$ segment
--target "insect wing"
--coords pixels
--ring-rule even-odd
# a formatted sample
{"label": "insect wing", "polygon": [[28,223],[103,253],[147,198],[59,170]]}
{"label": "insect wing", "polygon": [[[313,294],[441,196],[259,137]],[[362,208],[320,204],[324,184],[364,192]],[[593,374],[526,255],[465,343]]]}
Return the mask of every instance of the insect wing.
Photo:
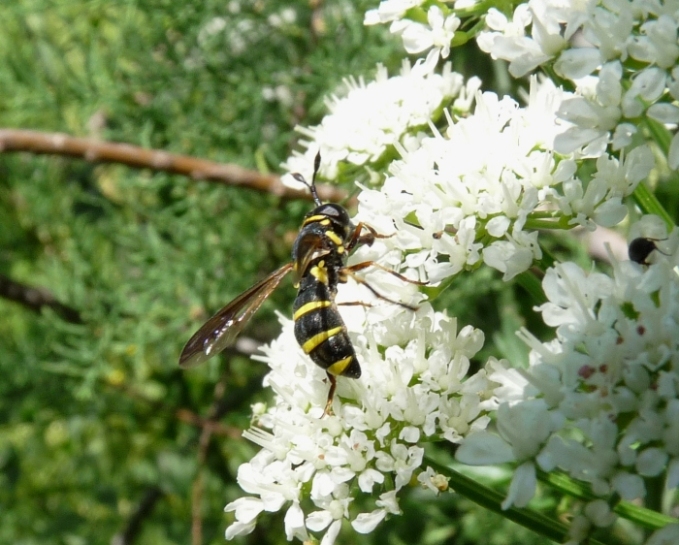
{"label": "insect wing", "polygon": [[192,367],[205,361],[232,344],[247,322],[276,288],[284,277],[292,269],[292,264],[286,264],[255,285],[250,288],[224,307],[213,316],[192,336],[183,349],[179,361],[180,367]]}
{"label": "insect wing", "polygon": [[297,286],[300,281],[306,274],[310,264],[314,260],[323,256],[331,253],[331,250],[323,248],[323,238],[317,233],[307,233],[305,234],[300,234],[297,239],[295,249],[294,272],[294,282]]}

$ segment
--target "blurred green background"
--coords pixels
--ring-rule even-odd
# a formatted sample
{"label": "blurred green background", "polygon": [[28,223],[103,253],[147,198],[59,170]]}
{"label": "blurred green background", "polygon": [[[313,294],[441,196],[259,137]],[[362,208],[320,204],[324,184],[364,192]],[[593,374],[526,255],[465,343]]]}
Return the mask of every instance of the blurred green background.
{"label": "blurred green background", "polygon": [[[37,314],[18,302],[0,301],[0,544],[124,544],[224,543],[223,531],[232,519],[222,511],[225,504],[244,494],[235,482],[237,467],[257,450],[239,435],[249,422],[251,403],[265,398],[260,382],[267,369],[236,350],[192,371],[181,371],[176,363],[182,346],[203,320],[244,289],[289,259],[290,246],[309,202],[282,199],[249,190],[115,165],[99,165],[66,157],[0,153],[0,276],[48,291],[77,314],[79,321],[49,309]],[[278,2],[162,0],[135,1],[21,0],[0,4],[0,127],[50,131],[128,143],[276,173],[296,144],[295,124],[316,125],[325,111],[323,100],[348,75],[371,77],[378,61],[397,73],[403,56],[400,43],[383,27],[363,27],[363,13],[378,2]],[[392,518],[370,536],[354,535],[348,524],[338,543],[540,543],[538,538],[447,493],[436,499],[415,489],[403,501],[404,516]],[[454,292],[439,302],[466,323],[481,324],[505,355],[526,356],[513,332],[531,305],[518,303],[512,290],[501,292],[498,276],[481,271],[458,281]],[[243,335],[264,342],[278,334],[274,308],[288,314],[295,291],[285,281]],[[470,47],[453,51],[454,69],[488,76],[484,88],[492,87],[490,65]],[[282,515],[263,516],[254,534],[241,541],[251,543],[285,543]]]}

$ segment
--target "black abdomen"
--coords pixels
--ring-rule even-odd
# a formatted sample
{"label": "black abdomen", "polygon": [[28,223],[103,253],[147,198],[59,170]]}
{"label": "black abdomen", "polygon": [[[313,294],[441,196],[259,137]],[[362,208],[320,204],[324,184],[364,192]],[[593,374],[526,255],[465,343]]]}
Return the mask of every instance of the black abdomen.
{"label": "black abdomen", "polygon": [[319,366],[331,374],[345,376],[351,378],[358,378],[361,374],[361,369],[342,319],[334,303],[334,296],[326,285],[314,277],[310,275],[303,278],[301,284],[298,295],[293,306],[296,338],[305,353]]}

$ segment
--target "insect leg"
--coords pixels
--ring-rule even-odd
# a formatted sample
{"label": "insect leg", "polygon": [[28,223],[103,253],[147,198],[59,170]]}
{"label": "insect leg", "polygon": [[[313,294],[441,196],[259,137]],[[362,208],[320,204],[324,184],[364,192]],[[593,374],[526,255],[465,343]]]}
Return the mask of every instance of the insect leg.
{"label": "insect leg", "polygon": [[[372,227],[360,221],[356,226],[349,240],[346,244],[347,251],[351,251],[355,247],[359,245],[372,245],[375,239],[380,239],[389,238],[394,235],[384,235],[377,233]],[[367,234],[361,234],[364,228],[369,231]]]}
{"label": "insect leg", "polygon": [[368,261],[360,263],[344,268],[350,270],[353,272],[359,271],[372,266],[384,271],[398,278],[402,281],[418,285],[427,285],[427,282],[419,281],[408,278],[380,264],[373,261]]}
{"label": "insect leg", "polygon": [[337,382],[335,376],[329,373],[326,373],[330,384],[327,400],[326,404],[325,409],[321,417],[322,418],[332,413],[332,404],[336,387]]}
{"label": "insect leg", "polygon": [[[363,285],[378,298],[410,310],[413,311],[417,311],[418,307],[404,303],[403,302],[391,299],[381,294],[366,281],[366,280],[355,274],[353,267],[345,267],[340,272],[341,277],[345,279],[350,276],[358,283]],[[364,263],[373,264],[370,262],[366,262]],[[364,265],[363,263],[358,265]],[[394,273],[399,276],[398,273]]]}

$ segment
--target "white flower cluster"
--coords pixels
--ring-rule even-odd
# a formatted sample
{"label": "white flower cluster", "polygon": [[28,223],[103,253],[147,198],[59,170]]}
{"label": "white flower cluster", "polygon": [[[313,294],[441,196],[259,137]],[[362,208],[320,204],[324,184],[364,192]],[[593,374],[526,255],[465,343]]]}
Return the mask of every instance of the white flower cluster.
{"label": "white flower cluster", "polygon": [[[539,308],[546,324],[556,329],[556,339],[543,344],[525,330],[521,336],[532,348],[528,370],[507,369],[494,363],[488,377],[503,385],[494,392],[501,404],[497,413],[497,434],[481,431],[468,437],[458,451],[458,459],[469,464],[492,464],[512,461],[518,464],[505,505],[525,506],[535,492],[536,466],[547,472],[558,469],[581,481],[590,483],[593,494],[607,500],[614,494],[627,501],[642,499],[646,496],[645,479],[666,474],[666,487],[670,489],[679,487],[679,308],[679,230],[666,235],[658,218],[647,216],[637,226],[643,235],[658,237],[658,250],[649,255],[650,265],[613,261],[613,276],[585,271],[573,263],[563,263],[548,271],[542,283],[548,302]],[[585,511],[592,524],[604,526],[610,525],[614,518],[606,501],[594,500]]]}
{"label": "white flower cluster", "polygon": [[[371,307],[340,306],[362,367],[362,377],[356,380],[339,378],[332,414],[321,419],[328,389],[324,371],[314,365],[294,341],[293,322],[282,318],[283,334],[266,349],[263,359],[272,367],[264,382],[275,391],[275,404],[267,410],[260,410],[256,425],[244,435],[263,448],[250,462],[239,467],[238,482],[249,495],[227,505],[226,511],[235,511],[236,521],[226,530],[227,539],[252,532],[261,513],[285,510],[285,530],[288,539],[308,540],[311,532],[324,532],[323,544],[332,545],[344,520],[349,520],[355,532],[370,533],[388,514],[399,514],[398,493],[416,476],[424,487],[434,491],[445,489],[442,478],[425,467],[420,441],[426,438],[457,442],[472,429],[482,429],[489,420],[479,416],[490,407],[487,400],[491,387],[483,371],[468,377],[470,360],[483,345],[483,333],[470,327],[457,331],[456,321],[434,311],[425,303],[416,313],[376,299]],[[369,297],[355,284],[342,291],[343,298],[365,301]]]}
{"label": "white flower cluster", "polygon": [[[408,131],[421,126],[425,126],[441,112],[442,106],[462,92],[461,102],[471,93],[464,92],[462,76],[451,71],[447,64],[439,75],[421,63],[412,66],[404,60],[400,75],[389,77],[385,66],[378,66],[375,80],[366,84],[363,79],[356,80],[352,78],[345,80],[346,95],[340,98],[335,96],[326,101],[329,112],[317,127],[298,127],[297,130],[309,139],[299,143],[307,149],[306,153],[293,155],[282,167],[290,173],[308,171],[316,152],[320,151],[323,159],[320,173],[324,178],[333,179],[337,178],[339,162],[346,162],[356,165],[363,165],[376,162],[388,148],[398,144]],[[299,188],[299,183],[288,175],[283,178],[283,182]]]}
{"label": "white flower cluster", "polygon": [[[271,370],[265,382],[275,391],[275,405],[257,410],[257,425],[245,434],[263,449],[239,470],[238,482],[249,495],[226,506],[237,518],[227,531],[227,538],[252,532],[261,513],[284,510],[287,539],[309,540],[311,533],[324,533],[322,544],[332,545],[345,519],[359,532],[370,532],[388,515],[399,513],[398,493],[415,478],[432,491],[446,489],[445,479],[426,466],[420,440],[463,442],[458,455],[466,463],[514,462],[517,466],[505,505],[525,506],[535,492],[537,466],[548,472],[557,468],[589,483],[599,499],[589,503],[570,531],[574,541],[586,537],[591,524],[608,525],[615,519],[606,500],[614,493],[627,500],[644,496],[644,479],[668,470],[670,487],[679,485],[679,349],[679,313],[675,309],[679,294],[679,233],[668,237],[658,221],[646,218],[636,226],[639,235],[659,242],[647,265],[614,261],[614,277],[587,272],[570,262],[547,271],[543,284],[549,302],[540,308],[546,324],[556,329],[556,340],[543,345],[527,332],[521,334],[532,348],[529,370],[511,370],[505,362],[490,360],[483,372],[468,376],[470,358],[482,347],[482,333],[432,310],[415,288],[378,269],[367,273],[370,284],[393,299],[422,305],[416,313],[378,300],[368,307],[355,304],[371,300],[370,292],[351,283],[340,286],[338,301],[354,303],[340,308],[363,369],[360,380],[339,379],[332,415],[321,419],[328,387],[325,372],[314,366],[295,343],[290,320],[283,320],[283,333],[264,353]],[[461,21],[444,3],[413,0],[387,0],[366,15],[366,24],[388,23],[403,39],[407,52],[429,54],[393,78],[380,66],[375,82],[348,80],[347,94],[328,103],[331,112],[318,127],[304,129],[306,153],[288,159],[286,170],[307,173],[319,148],[322,156],[321,174],[328,179],[344,173],[347,163],[371,172],[394,149],[398,152],[380,189],[362,188],[356,222],[364,222],[386,237],[358,249],[351,259],[360,262],[371,260],[434,284],[484,264],[501,271],[507,281],[540,260],[539,230],[618,225],[627,215],[626,199],[654,168],[654,156],[629,120],[645,116],[670,126],[679,122],[679,108],[669,102],[679,95],[674,67],[678,6],[659,7],[648,0],[593,2],[535,0],[517,7],[512,21],[492,9],[486,20],[492,31],[480,34],[479,45],[495,57],[508,59],[514,75],[523,75],[545,62],[577,85],[577,94],[566,93],[552,83],[532,77],[525,107],[508,97],[479,92],[480,82],[474,78],[466,83],[446,65],[440,75],[435,72],[438,59],[446,57]],[[679,143],[672,143],[668,163],[679,165]],[[492,411],[497,411],[497,434],[485,430]],[[676,530],[666,529],[651,537],[659,543]],[[444,131],[434,125],[443,114],[449,124]],[[458,11],[473,1],[453,3]]]}
{"label": "white flower cluster", "polygon": [[[587,157],[599,157],[609,144],[613,150],[628,149],[641,144],[635,137],[639,131],[640,119],[653,120],[674,129],[679,121],[679,108],[675,103],[679,96],[679,45],[676,38],[679,25],[679,4],[676,0],[660,3],[650,0],[577,1],[573,0],[532,0],[516,7],[511,20],[494,8],[489,11],[485,23],[491,29],[478,35],[479,47],[494,57],[509,60],[509,71],[517,77],[524,75],[541,65],[549,63],[558,75],[575,83],[579,95],[565,102],[559,115],[575,125],[556,140],[556,150],[562,153],[578,152]],[[679,137],[674,135],[667,160],[672,169],[679,167]],[[624,87],[623,81],[632,82]]]}
{"label": "white flower cluster", "polygon": [[[476,36],[479,47],[494,57],[509,61],[509,71],[517,77],[525,75],[541,65],[549,64],[559,76],[572,81],[578,92],[563,101],[556,115],[570,124],[554,140],[553,149],[560,154],[589,158],[604,157],[609,146],[613,152],[641,147],[645,159],[652,163],[650,150],[639,132],[640,119],[659,123],[673,131],[679,123],[679,68],[675,67],[679,54],[679,45],[676,38],[679,27],[679,4],[676,0],[661,4],[651,0],[615,0],[606,2],[566,0],[532,0],[517,6],[511,20],[493,7],[486,16],[487,29]],[[405,49],[410,53],[419,53],[433,47],[423,65],[432,68],[440,55],[446,57],[460,20],[443,4],[434,3],[427,9],[428,25],[415,20],[421,1],[387,0],[366,14],[365,24],[390,23],[392,32],[403,35]],[[679,132],[672,139],[667,157],[670,168],[679,168]],[[455,11],[462,13],[469,2],[454,2]],[[623,86],[623,81],[631,81],[630,86]]]}
{"label": "white flower cluster", "polygon": [[390,264],[396,266],[403,262],[431,282],[438,282],[465,269],[472,269],[482,262],[504,273],[505,281],[528,269],[542,255],[537,240],[539,228],[569,228],[577,224],[592,228],[595,224],[611,226],[623,220],[627,212],[623,200],[649,172],[653,164],[651,152],[645,147],[636,149],[621,162],[607,155],[600,156],[594,177],[586,183],[578,177],[576,163],[572,158],[556,156],[553,150],[554,139],[564,129],[555,116],[565,95],[548,81],[540,83],[533,78],[527,106],[522,108],[509,97],[499,98],[493,93],[477,94],[475,113],[450,123],[445,135],[423,136],[409,143],[409,149],[399,148],[403,158],[390,164],[389,175],[380,190],[364,190],[359,196],[360,205],[358,218],[383,233],[396,232],[394,236],[365,249],[362,257],[372,257],[393,251]]}
{"label": "white flower cluster", "polygon": [[447,58],[450,53],[450,48],[455,34],[462,21],[442,3],[430,5],[426,13],[427,24],[403,17],[407,11],[420,6],[425,0],[383,0],[378,8],[370,10],[366,13],[364,24],[370,25],[390,23],[390,32],[401,36],[405,50],[410,54],[416,54],[429,51],[425,65],[432,66],[441,58]]}

